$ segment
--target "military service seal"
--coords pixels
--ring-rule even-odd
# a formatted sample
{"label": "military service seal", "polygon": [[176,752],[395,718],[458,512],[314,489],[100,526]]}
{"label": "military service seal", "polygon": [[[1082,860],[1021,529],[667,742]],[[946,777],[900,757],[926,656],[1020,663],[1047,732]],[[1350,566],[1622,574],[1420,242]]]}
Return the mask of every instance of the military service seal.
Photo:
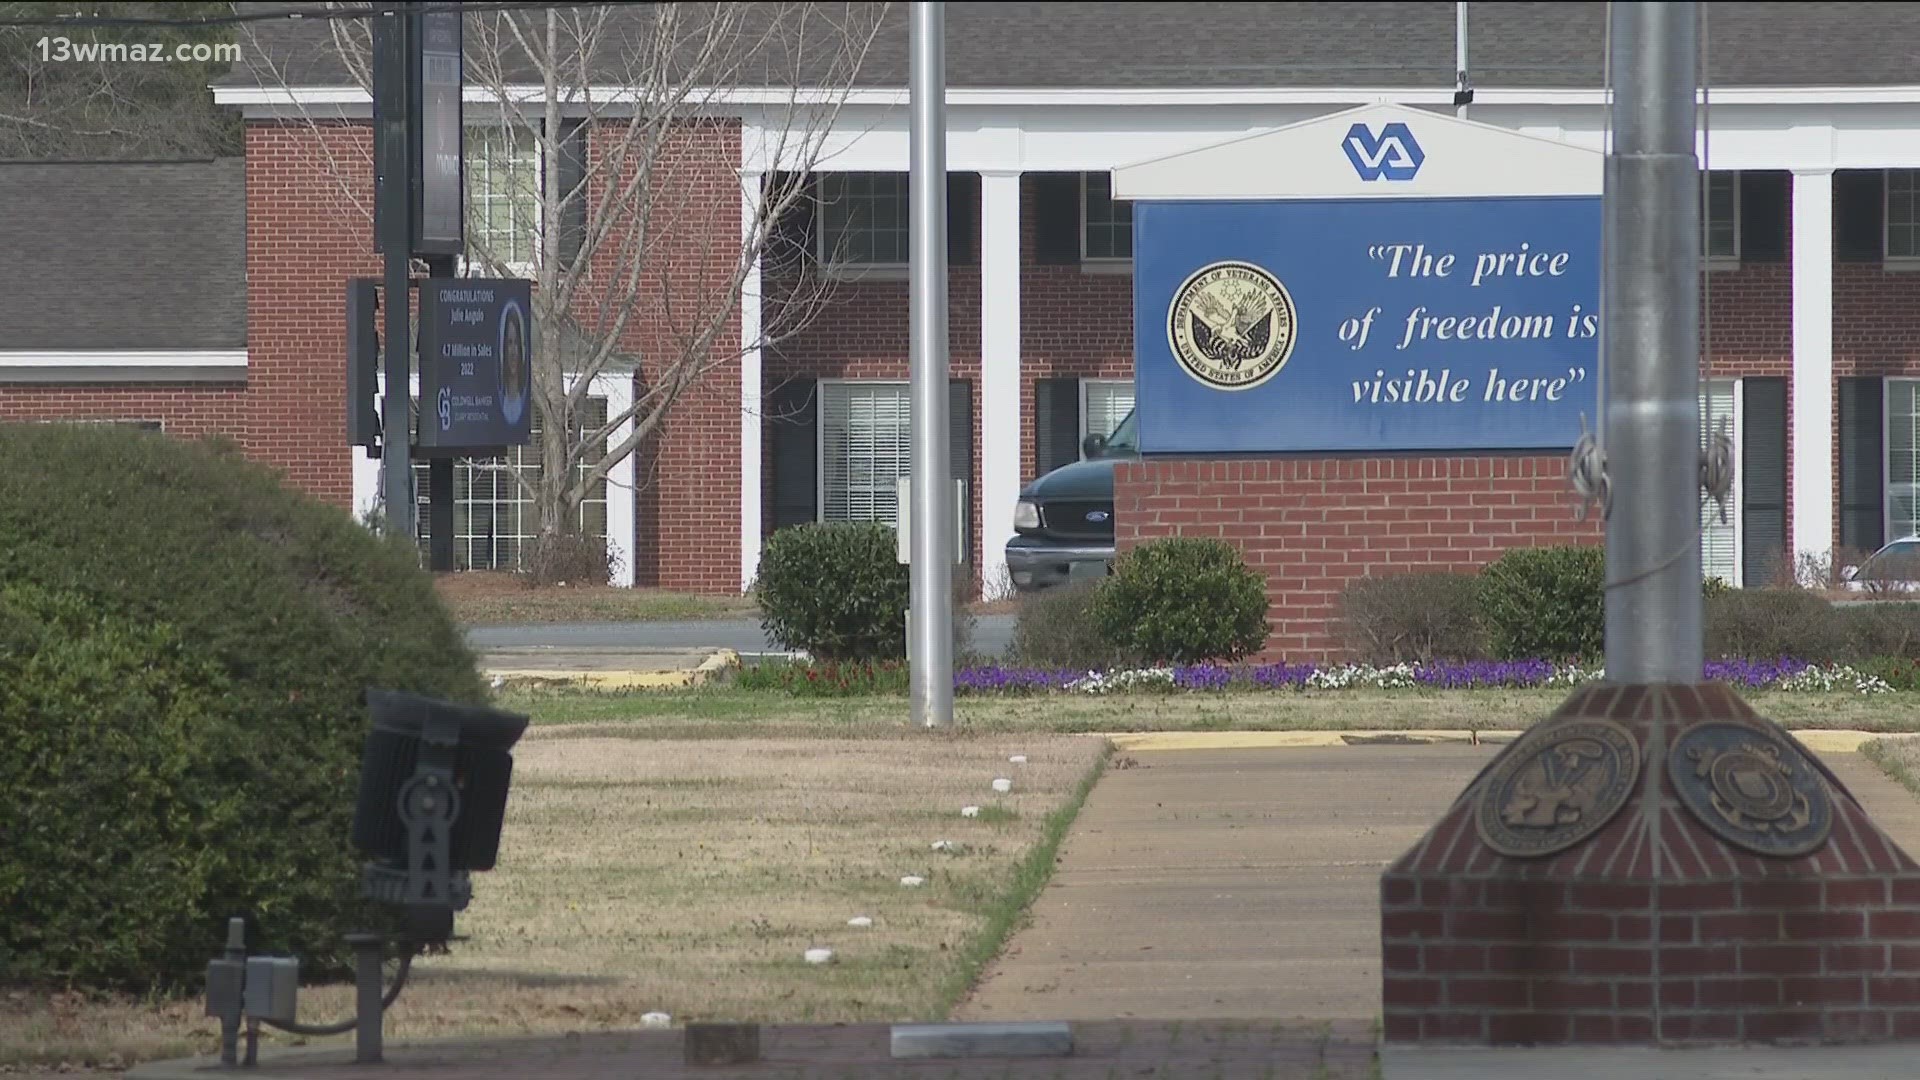
{"label": "military service seal", "polygon": [[1563,851],[1598,832],[1628,802],[1639,774],[1639,750],[1633,736],[1619,724],[1604,720],[1573,719],[1534,729],[1521,739],[1486,777],[1476,809],[1476,826],[1481,839],[1496,852],[1513,857],[1539,857]]}
{"label": "military service seal", "polygon": [[1227,261],[1207,265],[1188,277],[1175,293],[1169,312],[1168,340],[1176,360],[1191,377],[1215,389],[1234,391],[1250,389],[1267,381],[1285,365],[1295,346],[1296,314],[1291,296],[1277,278],[1260,267],[1245,262]]}
{"label": "military service seal", "polygon": [[1737,723],[1704,722],[1687,729],[1675,743],[1667,761],[1670,779],[1680,801],[1711,831],[1729,843],[1755,854],[1780,857],[1801,857],[1818,850],[1830,835],[1833,818],[1832,797],[1820,773],[1794,746],[1762,728]]}

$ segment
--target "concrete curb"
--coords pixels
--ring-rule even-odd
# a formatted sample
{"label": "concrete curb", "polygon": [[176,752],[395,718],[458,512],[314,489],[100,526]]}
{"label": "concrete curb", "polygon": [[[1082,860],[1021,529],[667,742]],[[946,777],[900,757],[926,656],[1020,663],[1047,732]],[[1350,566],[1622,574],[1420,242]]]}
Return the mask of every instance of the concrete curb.
{"label": "concrete curb", "polygon": [[[1311,748],[1376,745],[1433,744],[1473,745],[1476,733],[1458,730],[1414,730],[1171,732],[1113,733],[1103,735],[1119,750],[1142,751]],[[1854,730],[1800,730],[1792,733],[1810,749],[1819,752],[1855,752],[1865,743],[1886,735]],[[1501,744],[1511,742],[1521,733],[1510,730],[1491,730],[1477,732],[1478,744]]]}
{"label": "concrete curb", "polygon": [[720,649],[692,669],[668,671],[588,671],[541,669],[491,669],[486,672],[487,677],[503,679],[506,685],[531,683],[585,687],[597,689],[671,689],[697,687],[708,684],[725,672],[737,669],[742,661],[739,654],[731,649]]}

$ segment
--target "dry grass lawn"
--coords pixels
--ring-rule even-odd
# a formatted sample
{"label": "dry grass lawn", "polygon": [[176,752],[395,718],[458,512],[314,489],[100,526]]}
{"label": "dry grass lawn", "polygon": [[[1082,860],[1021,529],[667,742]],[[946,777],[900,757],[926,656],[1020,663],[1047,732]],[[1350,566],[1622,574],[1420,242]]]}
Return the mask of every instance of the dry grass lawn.
{"label": "dry grass lawn", "polygon": [[472,626],[537,624],[572,622],[683,621],[753,615],[756,609],[751,598],[740,596],[704,596],[649,589],[618,588],[602,585],[532,588],[510,573],[463,572],[435,575],[436,588],[458,622]]}
{"label": "dry grass lawn", "polygon": [[[1345,690],[1094,695],[1060,694],[1026,696],[962,695],[955,702],[956,723],[974,732],[1099,733],[1150,731],[1477,729],[1520,729],[1547,717],[1571,692],[1562,688],[1531,690],[1416,691]],[[536,724],[611,725],[657,738],[734,738],[744,736],[886,735],[907,730],[905,697],[799,698],[782,693],[721,686],[689,691],[586,692],[541,690],[501,694],[502,706],[531,715]],[[1920,693],[1873,694],[1765,692],[1743,694],[1756,709],[1790,728],[1920,732]]]}
{"label": "dry grass lawn", "polygon": [[[994,735],[673,741],[562,729],[532,730],[516,752],[515,783],[497,871],[477,877],[475,901],[456,928],[472,939],[415,965],[414,980],[388,1017],[389,1038],[546,1033],[639,1026],[641,1014],[658,1009],[683,1020],[831,1021],[936,1019],[962,995],[1051,870],[1052,851],[1106,752],[1103,739]],[[0,997],[0,1066],[108,1065],[217,1050],[217,1025],[201,1016],[200,1000],[93,1002],[20,994]],[[301,1019],[320,1024],[348,1015],[352,989],[339,985],[301,989]],[[835,950],[832,964],[812,966],[802,956],[812,946]],[[931,850],[943,838],[965,845],[957,855]],[[991,780],[1012,777],[1011,795],[993,793]],[[920,889],[900,886],[904,874],[927,878]],[[846,925],[859,914],[874,919],[870,930]],[[969,803],[988,809],[977,819],[960,817]]]}

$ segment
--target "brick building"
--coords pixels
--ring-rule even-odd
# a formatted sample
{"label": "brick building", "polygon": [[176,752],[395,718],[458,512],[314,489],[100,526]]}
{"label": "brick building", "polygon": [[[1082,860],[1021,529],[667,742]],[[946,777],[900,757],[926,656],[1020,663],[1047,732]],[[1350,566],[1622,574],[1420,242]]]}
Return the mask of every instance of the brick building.
{"label": "brick building", "polygon": [[[1112,169],[1382,100],[1450,113],[1454,89],[1454,4],[952,4],[947,5],[951,349],[955,473],[967,481],[969,558],[987,582],[998,577],[1020,487],[1077,455],[1081,435],[1111,428],[1133,403],[1132,208],[1110,198]],[[1920,530],[1920,86],[1906,54],[1920,17],[1899,5],[1721,5],[1710,12],[1709,361],[1713,413],[1734,418],[1739,476],[1730,523],[1707,529],[1707,572],[1757,585],[1798,554],[1826,557]],[[344,443],[344,279],[377,271],[367,218],[340,191],[340,163],[368,171],[370,101],[325,54],[326,30],[309,22],[264,27],[283,79],[237,70],[214,93],[246,117],[245,162],[123,166],[0,166],[0,199],[67,219],[60,231],[6,215],[27,328],[0,344],[0,416],[154,420],[181,434],[227,433],[317,495],[362,510],[377,496],[378,465]],[[905,13],[896,4],[839,118],[814,203],[788,226],[817,256],[750,275],[741,341],[761,319],[753,303],[796,273],[833,279],[834,300],[805,333],[718,372],[677,408],[657,445],[616,471],[582,516],[622,556],[622,583],[722,593],[750,583],[765,536],[796,521],[893,518],[893,478],[908,471]],[[1115,509],[1121,545],[1174,532],[1228,536],[1270,575],[1276,650],[1307,656],[1326,648],[1325,621],[1341,583],[1360,573],[1479,565],[1511,545],[1600,536],[1566,498],[1562,453],[1149,460],[1121,469]],[[1604,146],[1603,4],[1471,4],[1472,119],[1595,150]],[[681,145],[692,194],[680,227],[692,248],[724,249],[773,162],[764,155],[768,86],[719,87]],[[462,565],[509,565],[531,527],[530,509],[493,464],[460,466]],[[469,145],[470,228],[531,228],[488,179],[535,166],[525,148],[477,137]],[[636,389],[625,372],[595,382],[595,405],[619,413]],[[160,222],[174,226],[155,251],[128,247]],[[334,118],[317,133],[304,119],[319,106]],[[127,222],[94,210],[121,199]]]}

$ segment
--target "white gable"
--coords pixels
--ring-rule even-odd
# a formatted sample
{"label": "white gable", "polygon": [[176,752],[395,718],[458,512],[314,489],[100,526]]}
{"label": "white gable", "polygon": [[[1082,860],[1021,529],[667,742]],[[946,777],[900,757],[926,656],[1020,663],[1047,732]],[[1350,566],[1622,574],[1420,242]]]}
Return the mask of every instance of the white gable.
{"label": "white gable", "polygon": [[1355,198],[1513,196],[1596,196],[1602,192],[1603,153],[1429,110],[1389,104],[1372,104],[1209,146],[1114,169],[1113,197],[1130,200],[1241,200]]}

